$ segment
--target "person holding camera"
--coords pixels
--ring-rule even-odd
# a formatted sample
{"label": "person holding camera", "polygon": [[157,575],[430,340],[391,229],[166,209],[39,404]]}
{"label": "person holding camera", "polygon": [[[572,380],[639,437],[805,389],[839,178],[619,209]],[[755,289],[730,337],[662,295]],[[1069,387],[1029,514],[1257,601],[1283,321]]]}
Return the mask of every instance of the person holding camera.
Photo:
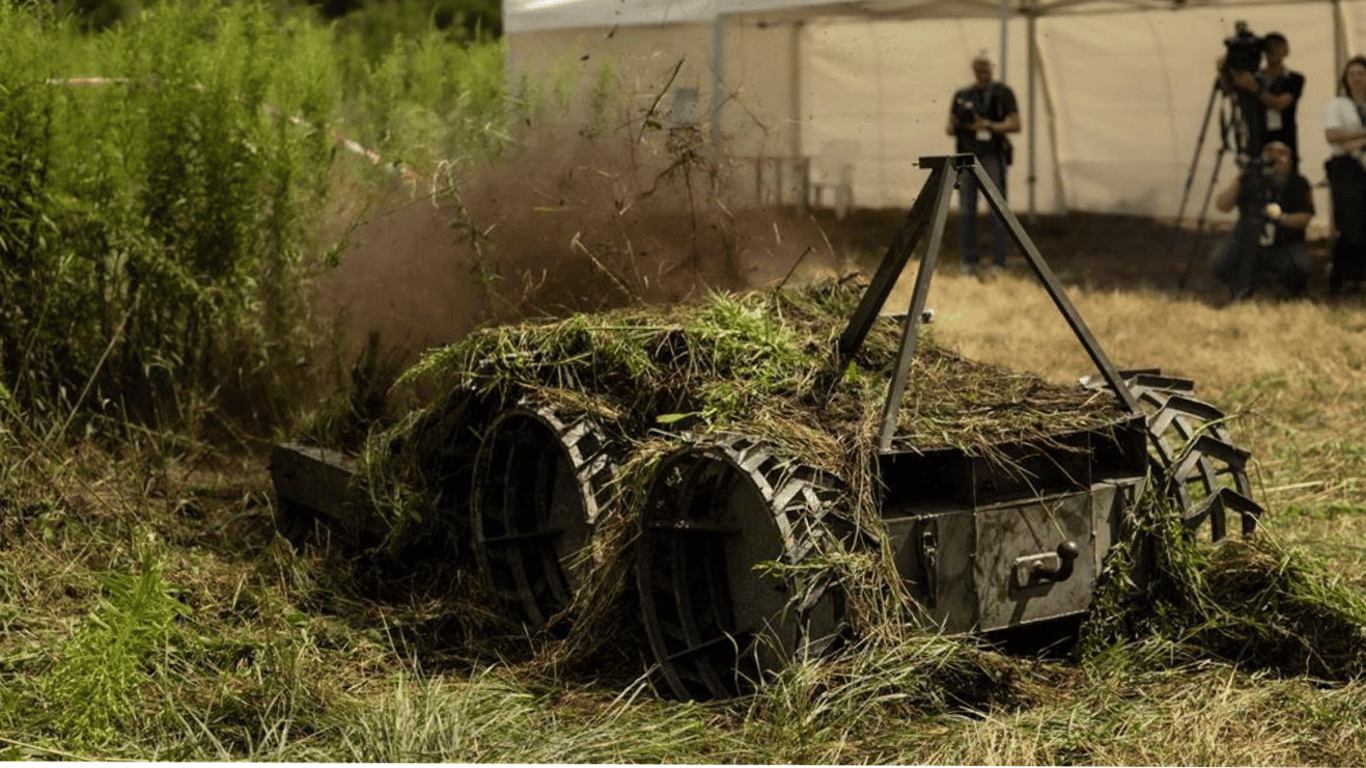
{"label": "person holding camera", "polygon": [[1296,108],[1306,80],[1303,75],[1287,68],[1284,62],[1290,51],[1287,37],[1277,32],[1270,32],[1263,37],[1264,45],[1265,66],[1256,73],[1256,87],[1251,90],[1265,109],[1264,118],[1265,131],[1263,137],[1266,144],[1275,141],[1283,143],[1290,149],[1298,162],[1299,153],[1297,135]]}
{"label": "person holding camera", "polygon": [[1234,302],[1247,298],[1262,284],[1268,284],[1279,298],[1296,298],[1306,294],[1314,263],[1306,244],[1305,229],[1315,213],[1309,181],[1295,170],[1294,153],[1284,142],[1274,141],[1266,144],[1260,159],[1249,162],[1237,178],[1216,196],[1216,209],[1226,212],[1238,208],[1239,216],[1232,233],[1216,247],[1211,263],[1215,276],[1230,287]]}
{"label": "person holding camera", "polygon": [[1366,277],[1366,164],[1366,99],[1366,57],[1358,55],[1348,61],[1339,80],[1339,94],[1328,103],[1325,119],[1325,135],[1330,147],[1330,156],[1325,165],[1330,187],[1335,225],[1337,233],[1332,250],[1329,295],[1337,295],[1347,283],[1359,285]]}
{"label": "person holding camera", "polygon": [[[974,83],[954,92],[947,127],[947,134],[956,138],[956,153],[971,153],[1004,197],[1006,193],[1006,170],[1012,160],[1012,150],[1007,134],[1020,131],[1021,125],[1015,93],[1007,86],[994,80],[992,63],[983,52],[972,61]],[[959,227],[964,273],[973,273],[977,268],[981,257],[977,216],[978,188],[974,174],[962,174],[959,178],[960,203],[959,214]],[[1004,268],[1007,256],[1007,234],[1004,222],[1000,216],[993,216],[991,232],[992,270],[999,271]]]}
{"label": "person holding camera", "polygon": [[[1266,144],[1276,141],[1286,144],[1295,156],[1299,157],[1296,120],[1296,107],[1306,82],[1303,75],[1287,68],[1284,62],[1290,51],[1288,40],[1282,33],[1272,32],[1258,39],[1243,25],[1227,43],[1228,55],[1218,61],[1221,79],[1226,89],[1232,89],[1237,97],[1246,132],[1244,152],[1248,158],[1257,158]],[[1265,67],[1257,68],[1264,56]]]}

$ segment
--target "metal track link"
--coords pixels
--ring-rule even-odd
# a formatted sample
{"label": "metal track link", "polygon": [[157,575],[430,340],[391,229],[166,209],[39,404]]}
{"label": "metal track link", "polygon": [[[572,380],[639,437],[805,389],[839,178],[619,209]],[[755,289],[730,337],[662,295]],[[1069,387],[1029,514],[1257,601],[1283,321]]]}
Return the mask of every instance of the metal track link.
{"label": "metal track link", "polygon": [[[647,637],[667,688],[680,699],[726,698],[739,694],[768,671],[835,631],[835,596],[826,586],[787,575],[764,574],[755,568],[761,563],[799,564],[830,534],[824,525],[829,487],[815,470],[775,454],[770,448],[747,437],[723,436],[675,451],[661,462],[647,498],[637,556],[637,583]],[[806,597],[802,605],[792,605],[798,594]]]}
{"label": "metal track link", "polygon": [[538,631],[569,606],[582,579],[576,573],[578,554],[590,542],[593,528],[603,509],[617,468],[612,446],[591,418],[565,418],[552,407],[523,402],[497,416],[486,431],[476,457],[471,505],[474,549],[484,586],[527,628]]}
{"label": "metal track link", "polygon": [[[1225,427],[1223,412],[1215,406],[1194,398],[1194,383],[1190,380],[1162,376],[1158,369],[1121,370],[1126,385],[1145,412],[1149,441],[1150,457],[1171,501],[1178,507],[1188,530],[1194,532],[1208,520],[1211,540],[1218,541],[1227,536],[1227,513],[1236,513],[1240,519],[1240,529],[1245,536],[1254,531],[1262,509],[1251,497],[1251,485],[1246,470],[1249,453],[1234,444]],[[1082,387],[1093,390],[1109,389],[1103,378],[1089,375],[1081,380]]]}

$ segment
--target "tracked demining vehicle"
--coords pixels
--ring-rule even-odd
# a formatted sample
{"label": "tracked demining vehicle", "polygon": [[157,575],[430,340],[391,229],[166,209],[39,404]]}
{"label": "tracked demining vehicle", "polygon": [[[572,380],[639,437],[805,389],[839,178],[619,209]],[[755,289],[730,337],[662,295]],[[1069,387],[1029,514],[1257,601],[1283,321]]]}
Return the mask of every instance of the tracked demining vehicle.
{"label": "tracked demining vehicle", "polygon": [[[440,393],[353,455],[302,442],[276,446],[270,464],[282,520],[313,516],[374,532],[382,541],[440,537],[479,574],[486,601],[521,632],[598,632],[602,617],[629,605],[664,690],[682,698],[727,697],[744,690],[797,654],[819,653],[888,617],[932,631],[985,634],[1026,628],[1087,613],[1102,571],[1115,556],[1128,559],[1128,578],[1140,586],[1153,541],[1141,541],[1139,520],[1181,518],[1192,535],[1222,539],[1233,521],[1246,534],[1258,520],[1245,469],[1247,454],[1230,442],[1219,410],[1193,398],[1193,384],[1149,370],[1118,370],[1097,344],[1029,238],[971,155],[921,159],[932,173],[871,280],[713,297],[685,306],[630,309],[483,329],[426,357],[404,376]],[[934,343],[925,303],[955,182],[972,173],[1099,371],[1074,387],[963,359]],[[928,232],[909,310],[893,316],[881,311],[894,283]]]}

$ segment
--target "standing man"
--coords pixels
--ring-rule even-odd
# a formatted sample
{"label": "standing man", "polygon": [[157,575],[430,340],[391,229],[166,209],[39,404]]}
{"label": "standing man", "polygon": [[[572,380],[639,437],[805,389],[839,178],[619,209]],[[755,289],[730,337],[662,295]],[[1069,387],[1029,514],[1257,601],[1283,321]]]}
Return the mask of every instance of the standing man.
{"label": "standing man", "polygon": [[1270,32],[1263,37],[1265,66],[1255,73],[1241,71],[1232,73],[1234,84],[1248,95],[1252,104],[1263,112],[1248,121],[1262,128],[1261,135],[1253,138],[1248,150],[1250,157],[1257,157],[1265,145],[1278,141],[1286,145],[1295,156],[1297,167],[1299,156],[1296,121],[1296,108],[1305,83],[1304,76],[1285,67],[1284,62],[1289,53],[1288,39],[1282,33]]}
{"label": "standing man", "polygon": [[[1012,160],[1012,149],[1006,134],[1019,132],[1021,127],[1016,98],[1010,87],[993,80],[993,66],[984,51],[973,60],[974,83],[955,92],[951,106],[946,133],[956,138],[956,153],[975,153],[978,162],[1004,196],[1006,192],[1006,169]],[[978,191],[976,177],[965,173],[959,179],[960,196],[959,225],[963,258],[962,269],[965,274],[973,273],[981,260],[977,216]],[[991,235],[992,261],[991,272],[999,272],[1005,267],[1007,253],[1007,235],[1004,221],[998,216],[993,216]]]}

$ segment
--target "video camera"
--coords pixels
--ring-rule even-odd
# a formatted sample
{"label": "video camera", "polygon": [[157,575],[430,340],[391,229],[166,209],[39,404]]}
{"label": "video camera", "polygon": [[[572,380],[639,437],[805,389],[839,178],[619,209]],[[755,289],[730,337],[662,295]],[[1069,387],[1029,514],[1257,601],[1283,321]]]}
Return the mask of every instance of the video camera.
{"label": "video camera", "polygon": [[1254,73],[1259,69],[1266,41],[1252,32],[1246,21],[1240,20],[1235,23],[1235,33],[1224,40],[1226,51],[1224,67],[1229,72],[1240,71]]}
{"label": "video camera", "polygon": [[958,128],[965,129],[976,121],[977,117],[974,103],[969,99],[960,97],[956,99],[952,108]]}

